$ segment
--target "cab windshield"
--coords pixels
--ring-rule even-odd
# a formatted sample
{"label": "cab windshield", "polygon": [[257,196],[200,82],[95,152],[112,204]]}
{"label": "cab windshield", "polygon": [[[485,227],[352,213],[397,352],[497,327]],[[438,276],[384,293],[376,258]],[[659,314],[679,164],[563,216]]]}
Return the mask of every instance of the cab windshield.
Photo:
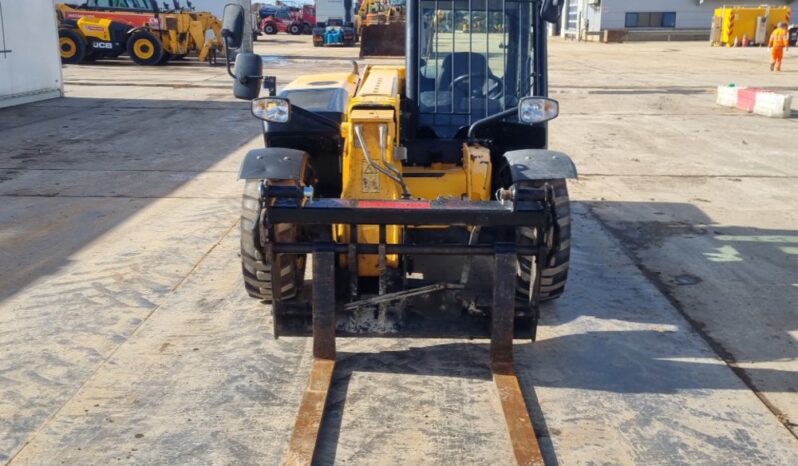
{"label": "cab windshield", "polygon": [[152,5],[150,0],[90,0],[86,3],[89,7],[108,8],[115,8],[133,10],[141,10],[152,11]]}
{"label": "cab windshield", "polygon": [[481,118],[516,106],[520,97],[529,95],[532,88],[531,63],[533,40],[532,4],[531,0],[469,0],[437,1],[421,0],[419,4],[419,54],[418,101],[422,124],[433,126],[454,126],[467,125]]}

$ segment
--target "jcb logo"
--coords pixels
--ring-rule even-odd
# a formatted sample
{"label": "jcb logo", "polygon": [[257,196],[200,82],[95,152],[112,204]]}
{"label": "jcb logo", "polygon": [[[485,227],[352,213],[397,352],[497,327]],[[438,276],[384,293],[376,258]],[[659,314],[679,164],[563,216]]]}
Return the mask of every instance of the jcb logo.
{"label": "jcb logo", "polygon": [[114,45],[110,42],[95,42],[92,44],[94,48],[101,49],[112,49]]}

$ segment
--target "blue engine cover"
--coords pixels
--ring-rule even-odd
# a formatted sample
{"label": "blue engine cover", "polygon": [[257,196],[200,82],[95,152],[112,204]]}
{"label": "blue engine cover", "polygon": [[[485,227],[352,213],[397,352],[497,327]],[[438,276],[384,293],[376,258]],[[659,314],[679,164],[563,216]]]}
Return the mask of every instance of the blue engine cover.
{"label": "blue engine cover", "polygon": [[341,28],[336,27],[332,28],[328,28],[325,34],[325,38],[324,40],[326,44],[339,44],[343,42],[343,32]]}

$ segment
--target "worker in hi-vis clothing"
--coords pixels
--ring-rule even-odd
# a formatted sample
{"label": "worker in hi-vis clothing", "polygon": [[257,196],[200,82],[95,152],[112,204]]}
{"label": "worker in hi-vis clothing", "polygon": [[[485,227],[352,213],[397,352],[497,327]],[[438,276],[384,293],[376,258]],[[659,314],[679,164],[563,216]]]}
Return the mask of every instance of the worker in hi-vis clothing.
{"label": "worker in hi-vis clothing", "polygon": [[777,27],[773,32],[770,37],[768,45],[771,51],[771,55],[772,61],[770,67],[771,71],[781,71],[782,64],[784,53],[788,48],[789,42],[789,36],[786,22],[780,22]]}

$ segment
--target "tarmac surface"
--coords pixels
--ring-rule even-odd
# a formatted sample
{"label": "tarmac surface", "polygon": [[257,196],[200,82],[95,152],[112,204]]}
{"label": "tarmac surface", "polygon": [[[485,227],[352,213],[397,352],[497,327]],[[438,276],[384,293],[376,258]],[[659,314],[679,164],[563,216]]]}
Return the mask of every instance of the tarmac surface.
{"label": "tarmac surface", "polygon": [[[310,367],[310,340],[272,337],[269,307],[247,298],[241,283],[238,253],[239,164],[245,151],[263,144],[246,102],[233,101],[226,71],[189,61],[164,67],[140,68],[121,60],[64,68],[67,98],[0,110],[0,464],[280,464]],[[798,188],[798,118],[773,120],[715,106],[713,88],[729,82],[779,89],[798,97],[798,55],[780,75],[768,72],[766,49],[713,49],[702,43],[580,44],[551,41],[551,95],[561,102],[562,116],[551,124],[551,148],[572,154],[581,173],[572,185],[574,240],[568,291],[560,301],[545,306],[537,343],[516,342],[516,366],[548,464],[798,464]],[[489,367],[485,341],[404,339],[339,339],[339,364],[321,439],[320,464],[512,464],[511,451]],[[357,52],[351,49],[313,49],[308,38],[278,35],[257,42],[268,71],[277,75],[279,86],[307,72],[348,69]]]}

